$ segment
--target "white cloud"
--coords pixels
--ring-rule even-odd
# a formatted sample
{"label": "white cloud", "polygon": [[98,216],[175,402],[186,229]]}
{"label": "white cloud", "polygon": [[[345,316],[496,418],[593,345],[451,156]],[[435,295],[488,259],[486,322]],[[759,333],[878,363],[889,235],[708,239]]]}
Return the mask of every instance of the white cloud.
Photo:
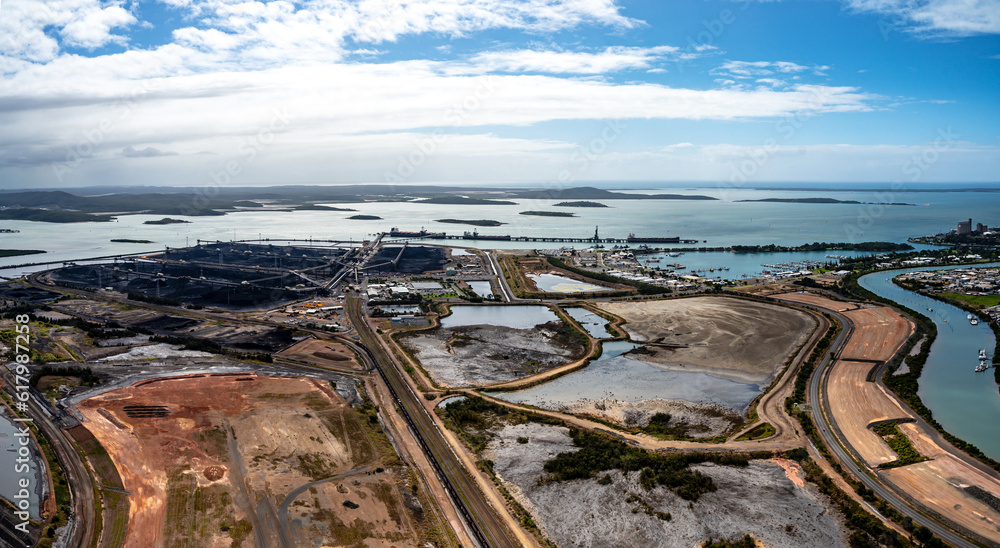
{"label": "white cloud", "polygon": [[1000,33],[1000,0],[844,0],[850,8],[859,11],[877,13],[897,19],[910,27],[914,31],[920,33],[939,34],[963,36]]}
{"label": "white cloud", "polygon": [[534,72],[555,74],[562,73],[585,74],[604,74],[624,70],[649,68],[656,62],[677,53],[679,48],[671,46],[661,46],[645,48],[635,47],[611,46],[597,53],[583,52],[526,50],[491,51],[477,54],[469,60],[476,70],[491,72]]}
{"label": "white cloud", "polygon": [[96,48],[113,42],[122,43],[125,37],[111,33],[113,29],[127,26],[136,22],[135,17],[121,7],[119,3],[103,4],[96,0],[19,0],[14,2],[8,2],[3,6],[0,18],[0,56],[35,62],[44,62],[52,60],[58,55],[60,48],[56,35],[62,38],[68,45],[86,48]]}
{"label": "white cloud", "polygon": [[783,74],[788,75],[802,73],[807,71],[819,76],[825,75],[823,71],[827,70],[831,67],[817,65],[807,66],[785,61],[772,62],[768,61],[757,61],[753,62],[741,61],[728,61],[711,72],[734,78],[755,78],[766,77],[777,74]]}

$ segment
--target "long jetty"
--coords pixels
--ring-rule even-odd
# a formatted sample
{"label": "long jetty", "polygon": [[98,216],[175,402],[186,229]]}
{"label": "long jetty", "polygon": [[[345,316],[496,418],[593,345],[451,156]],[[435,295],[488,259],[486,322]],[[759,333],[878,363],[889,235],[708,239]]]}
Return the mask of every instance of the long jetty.
{"label": "long jetty", "polygon": [[424,236],[414,235],[394,235],[390,233],[384,233],[386,238],[393,238],[401,240],[453,240],[486,241],[538,242],[567,243],[620,244],[632,244],[677,243],[692,244],[699,243],[701,240],[689,239],[679,239],[675,240],[663,237],[663,241],[645,240],[633,240],[626,238],[563,237],[529,236],[514,236],[468,235],[454,235],[430,233]]}

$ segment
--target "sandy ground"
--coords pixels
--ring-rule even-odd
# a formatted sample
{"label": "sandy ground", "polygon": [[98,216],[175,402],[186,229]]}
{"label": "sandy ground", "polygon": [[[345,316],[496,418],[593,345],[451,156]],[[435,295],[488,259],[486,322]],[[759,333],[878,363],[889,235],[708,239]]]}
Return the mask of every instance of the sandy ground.
{"label": "sandy ground", "polygon": [[909,438],[918,452],[931,460],[883,472],[884,476],[928,508],[996,543],[1000,543],[1000,513],[968,494],[964,488],[974,484],[1000,499],[1000,484],[994,474],[988,474],[965,463],[940,448],[933,440],[930,433],[915,423],[903,423],[898,426]]}
{"label": "sandy ground", "polygon": [[840,357],[846,360],[855,359],[884,361],[890,359],[901,344],[911,335],[913,328],[912,324],[898,313],[887,307],[874,307],[848,311],[844,313],[854,325],[854,330]]}
{"label": "sandy ground", "polygon": [[[493,460],[495,469],[507,487],[534,517],[546,535],[559,546],[599,547],[648,546],[691,548],[710,536],[731,538],[750,533],[770,548],[832,547],[845,546],[844,529],[834,517],[836,513],[811,486],[802,484],[800,470],[793,462],[755,461],[744,469],[700,464],[695,468],[712,477],[718,488],[691,505],[662,487],[645,490],[638,484],[638,473],[610,472],[611,484],[601,485],[594,479],[537,484],[545,461],[561,452],[575,450],[565,428],[529,423],[503,427],[483,456]],[[665,521],[641,511],[633,512],[638,504],[625,502],[630,494],[636,494],[656,511],[670,513],[671,521]],[[520,444],[516,440],[520,436],[527,437],[530,443]]]}
{"label": "sandy ground", "polygon": [[[298,529],[279,518],[278,508],[288,493],[315,480],[373,466],[383,455],[362,427],[357,414],[326,384],[306,378],[263,377],[251,374],[182,377],[144,381],[88,399],[78,406],[87,426],[107,450],[121,475],[126,490],[132,493],[126,547],[271,545]],[[419,543],[410,510],[405,508],[393,474],[385,474],[383,480],[370,480],[371,486],[354,489],[362,510],[377,498],[385,511],[363,514],[349,523],[337,522],[336,512],[343,507],[299,507],[295,516],[297,526],[321,531],[312,537],[328,546],[350,544],[361,529],[366,536],[410,547]],[[160,417],[136,416],[135,406],[159,406],[167,415]]]}
{"label": "sandy ground", "polygon": [[633,340],[661,343],[648,345],[656,352],[651,355],[636,354],[632,356],[657,366],[689,372],[703,372],[741,382],[767,385],[800,345],[806,341],[816,326],[816,321],[806,313],[774,305],[727,297],[697,297],[691,298],[641,302],[621,302],[599,303],[599,307],[626,320],[623,326]]}
{"label": "sandy ground", "polygon": [[324,367],[359,370],[362,368],[355,359],[354,353],[343,345],[332,341],[309,337],[278,353],[274,356],[315,364]]}
{"label": "sandy ground", "polygon": [[827,382],[827,392],[834,421],[854,447],[866,464],[873,467],[886,462],[896,460],[896,455],[879,436],[870,430],[868,426],[874,421],[910,417],[886,392],[882,385],[866,381],[867,374],[874,364],[865,362],[837,361],[830,370]]}
{"label": "sandy ground", "polygon": [[659,398],[634,402],[623,401],[610,398],[597,400],[587,400],[565,406],[557,411],[579,415],[586,415],[598,417],[631,427],[647,425],[651,416],[657,413],[666,413],[670,415],[673,423],[683,421],[693,425],[704,425],[707,429],[701,433],[693,429],[687,434],[694,438],[709,438],[723,435],[744,422],[744,418],[730,409],[716,406],[694,404],[678,400],[668,400]]}
{"label": "sandy ground", "polygon": [[455,328],[441,328],[399,336],[398,340],[411,351],[436,384],[449,387],[482,386],[511,381],[575,361],[585,353],[586,349],[581,343],[569,346],[558,338],[555,331],[546,328],[532,329],[517,329],[493,326],[468,326]]}
{"label": "sandy ground", "polygon": [[787,293],[771,295],[772,297],[783,300],[807,304],[820,307],[839,312],[857,309],[858,304],[851,302],[836,301],[832,299],[812,293],[802,292],[796,292],[794,293]]}

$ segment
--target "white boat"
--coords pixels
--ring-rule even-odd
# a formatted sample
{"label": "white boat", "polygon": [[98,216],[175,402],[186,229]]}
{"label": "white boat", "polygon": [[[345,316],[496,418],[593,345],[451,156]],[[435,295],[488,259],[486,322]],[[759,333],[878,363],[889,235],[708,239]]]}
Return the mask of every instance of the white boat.
{"label": "white boat", "polygon": [[975,319],[975,316],[971,314],[968,314],[967,317],[968,320],[972,320]]}
{"label": "white boat", "polygon": [[983,360],[984,360],[987,358],[985,349],[980,349],[979,352],[978,359]]}
{"label": "white boat", "polygon": [[977,372],[983,372],[987,370],[989,366],[984,358],[975,369],[974,371]]}
{"label": "white boat", "polygon": [[971,325],[975,325],[974,326],[979,324],[979,320],[975,319],[971,319],[970,322]]}

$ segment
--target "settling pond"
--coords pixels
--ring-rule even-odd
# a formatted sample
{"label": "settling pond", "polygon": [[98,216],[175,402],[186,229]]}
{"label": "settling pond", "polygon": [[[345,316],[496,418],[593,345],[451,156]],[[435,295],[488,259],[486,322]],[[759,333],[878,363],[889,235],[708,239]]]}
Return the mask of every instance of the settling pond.
{"label": "settling pond", "polygon": [[763,389],[759,385],[742,383],[702,373],[668,371],[622,354],[643,345],[621,340],[603,342],[602,356],[584,369],[556,379],[550,382],[521,391],[493,393],[489,395],[514,403],[523,403],[551,410],[560,410],[564,406],[584,401],[608,398],[631,402],[660,398],[670,400],[680,400],[696,404],[714,404],[743,413]]}
{"label": "settling pond", "polygon": [[603,291],[609,290],[610,288],[583,282],[562,276],[546,273],[544,274],[529,274],[528,277],[532,279],[536,286],[541,291],[551,293],[573,293]]}
{"label": "settling pond", "polygon": [[585,329],[592,338],[599,339],[613,338],[614,336],[607,328],[609,321],[597,314],[585,308],[579,307],[568,307],[563,310]]}
{"label": "settling pond", "polygon": [[488,281],[468,281],[467,283],[473,291],[479,296],[485,298],[491,297],[493,294],[491,283]]}
{"label": "settling pond", "polygon": [[536,305],[492,306],[487,305],[460,305],[451,307],[451,315],[441,318],[440,323],[442,328],[451,328],[478,325],[488,325],[518,329],[531,329],[538,325],[556,321],[560,321],[558,317],[548,306]]}

